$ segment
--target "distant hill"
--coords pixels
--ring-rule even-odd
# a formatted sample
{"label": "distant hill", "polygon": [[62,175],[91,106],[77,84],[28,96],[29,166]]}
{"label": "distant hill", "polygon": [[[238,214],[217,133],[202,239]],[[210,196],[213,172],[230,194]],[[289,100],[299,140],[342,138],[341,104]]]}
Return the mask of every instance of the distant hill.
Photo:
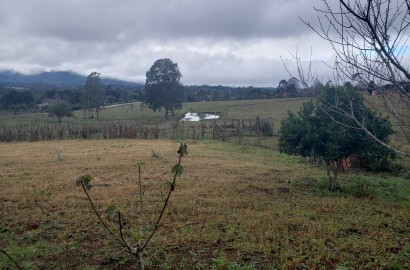
{"label": "distant hill", "polygon": [[[10,71],[0,71],[0,84],[7,85],[14,85],[18,86],[39,84],[48,85],[62,86],[71,85],[84,85],[87,77],[70,71],[60,71],[42,72],[37,74],[27,75]],[[102,75],[101,80],[102,84],[121,85],[141,85],[143,84],[126,81],[109,78],[104,78]]]}

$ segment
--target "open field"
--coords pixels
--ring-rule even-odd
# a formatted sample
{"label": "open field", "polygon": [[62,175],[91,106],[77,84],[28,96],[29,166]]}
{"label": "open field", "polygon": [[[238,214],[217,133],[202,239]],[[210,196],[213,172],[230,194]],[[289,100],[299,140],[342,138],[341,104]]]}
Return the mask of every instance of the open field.
{"label": "open field", "polygon": [[[182,109],[176,112],[176,116],[166,121],[162,112],[154,112],[138,103],[121,105],[104,108],[100,113],[99,119],[85,119],[82,111],[74,111],[74,117],[63,119],[63,123],[58,123],[56,118],[51,118],[45,113],[11,115],[7,114],[0,115],[0,142],[36,141],[62,139],[86,139],[127,138],[132,139],[139,138],[146,139],[150,138],[159,139],[193,139],[198,140],[214,138],[236,141],[243,144],[258,145],[272,148],[275,144],[271,137],[257,136],[255,123],[258,116],[272,126],[273,134],[277,133],[280,122],[287,114],[287,110],[296,111],[306,99],[292,99],[258,100],[247,100],[215,102],[184,103]],[[182,122],[178,121],[188,112],[207,113],[216,113],[221,117],[216,120],[208,120],[197,122]],[[218,126],[219,133],[215,135],[215,125]],[[239,130],[239,122],[243,123]]]}
{"label": "open field", "polygon": [[[156,236],[144,255],[147,269],[410,269],[410,174],[397,177],[382,174],[346,173],[341,176],[341,190],[335,193],[326,192],[325,171],[298,158],[280,154],[269,149],[206,140],[188,142],[189,154],[182,160],[185,170],[172,195],[171,204]],[[151,228],[162,202],[167,180],[171,179],[170,168],[176,163],[178,143],[173,141],[155,140],[69,140],[27,143],[0,143],[0,205],[1,209],[0,232],[0,246],[25,269],[133,269],[134,261],[108,236],[93,213],[84,193],[74,185],[79,175],[90,174],[95,177],[91,193],[100,212],[114,202],[121,209],[126,222],[124,227],[135,233],[138,224],[139,210],[136,198],[136,163],[145,162],[142,168],[146,232]],[[0,269],[13,269],[13,264],[0,253]]]}
{"label": "open field", "polygon": [[[287,110],[295,111],[299,109],[302,103],[308,99],[294,98],[292,99],[276,99],[254,100],[223,101],[207,102],[199,102],[183,103],[183,107],[175,113],[180,117],[189,112],[215,112],[220,114],[222,120],[256,118],[257,115],[263,118],[273,118],[278,123],[286,114]],[[105,108],[100,112],[100,121],[119,120],[127,121],[127,120],[143,122],[149,121],[152,122],[160,122],[164,121],[164,111],[159,111],[155,112],[147,107],[141,108],[140,104],[129,105],[131,104],[122,105]],[[16,115],[4,114],[0,114],[0,127],[7,125],[13,125],[37,123],[57,123],[57,119],[48,117],[46,113],[42,114],[20,114]],[[69,123],[83,121],[83,111],[76,111],[73,118],[64,118],[63,121]],[[92,121],[98,121],[96,118]]]}

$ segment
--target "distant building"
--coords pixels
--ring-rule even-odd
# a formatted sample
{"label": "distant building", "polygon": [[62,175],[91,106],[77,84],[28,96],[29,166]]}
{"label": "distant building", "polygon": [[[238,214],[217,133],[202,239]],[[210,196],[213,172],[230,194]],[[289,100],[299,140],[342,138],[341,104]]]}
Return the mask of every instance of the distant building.
{"label": "distant building", "polygon": [[37,105],[37,107],[40,111],[41,110],[50,106],[51,105],[57,104],[61,102],[61,99],[43,99],[40,104],[39,102]]}

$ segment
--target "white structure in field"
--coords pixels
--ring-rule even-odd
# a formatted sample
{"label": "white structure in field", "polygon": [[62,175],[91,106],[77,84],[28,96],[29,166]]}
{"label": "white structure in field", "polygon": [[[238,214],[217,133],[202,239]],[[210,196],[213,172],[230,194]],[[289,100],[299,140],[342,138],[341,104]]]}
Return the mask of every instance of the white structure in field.
{"label": "white structure in field", "polygon": [[194,113],[188,112],[183,119],[180,120],[182,121],[186,121],[197,122],[202,120],[217,119],[219,118],[219,115],[205,114],[206,115],[202,118],[196,113]]}

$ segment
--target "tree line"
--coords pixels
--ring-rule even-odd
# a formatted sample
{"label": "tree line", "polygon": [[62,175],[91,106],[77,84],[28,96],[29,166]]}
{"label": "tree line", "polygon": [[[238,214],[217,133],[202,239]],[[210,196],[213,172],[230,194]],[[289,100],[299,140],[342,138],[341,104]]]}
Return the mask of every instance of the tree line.
{"label": "tree line", "polygon": [[[35,110],[42,101],[53,99],[62,101],[71,105],[75,109],[81,109],[81,92],[85,87],[70,87],[66,89],[60,87],[40,86],[29,86],[25,89],[17,87],[0,86],[0,109],[5,110],[18,112],[20,111]],[[304,96],[305,94],[301,92],[293,92],[289,96],[282,88],[268,87],[234,87],[218,85],[217,86],[207,85],[182,85],[182,102],[219,101],[238,100],[267,99],[285,97],[293,97]],[[121,86],[108,84],[110,85],[101,85],[104,95],[104,104],[106,105],[139,101],[144,101],[146,97],[142,87],[132,86]]]}
{"label": "tree line", "polygon": [[[218,101],[264,99],[282,98],[303,97],[311,96],[324,85],[319,82],[309,88],[302,87],[297,78],[282,79],[276,87],[240,87],[201,85],[182,85],[179,80],[182,76],[177,64],[168,59],[159,59],[154,63],[152,72],[147,72],[147,76],[159,68],[155,67],[161,62],[165,71],[179,73],[179,78],[168,78],[175,81],[162,86],[167,88],[167,96],[158,95],[155,89],[160,86],[154,81],[159,79],[159,74],[154,78],[147,77],[145,88],[137,85],[123,85],[101,84],[100,73],[94,72],[89,75],[83,86],[70,86],[64,87],[41,85],[31,85],[23,87],[0,86],[0,110],[12,111],[16,113],[22,111],[33,111],[39,109],[43,101],[56,101],[67,104],[74,110],[84,109],[85,116],[90,117],[93,109],[98,114],[100,107],[104,105],[116,104],[140,101],[150,105],[153,109],[168,108],[164,111],[171,114],[184,102]],[[346,86],[357,91],[363,91],[372,94],[375,88],[374,82],[370,82],[369,85],[358,84],[354,85],[347,81]],[[159,106],[161,102],[166,106]],[[389,85],[383,87],[388,89]]]}
{"label": "tree line", "polygon": [[[43,101],[48,100],[58,100],[65,103],[70,104],[73,109],[82,109],[81,100],[81,92],[84,87],[73,86],[64,88],[55,86],[32,86],[22,87],[0,86],[0,110],[4,110],[16,112],[25,111],[32,111],[38,109],[38,105]],[[123,103],[141,100],[142,89],[138,86],[130,86],[112,85],[101,85],[101,88],[104,93],[104,104],[108,104]]]}

